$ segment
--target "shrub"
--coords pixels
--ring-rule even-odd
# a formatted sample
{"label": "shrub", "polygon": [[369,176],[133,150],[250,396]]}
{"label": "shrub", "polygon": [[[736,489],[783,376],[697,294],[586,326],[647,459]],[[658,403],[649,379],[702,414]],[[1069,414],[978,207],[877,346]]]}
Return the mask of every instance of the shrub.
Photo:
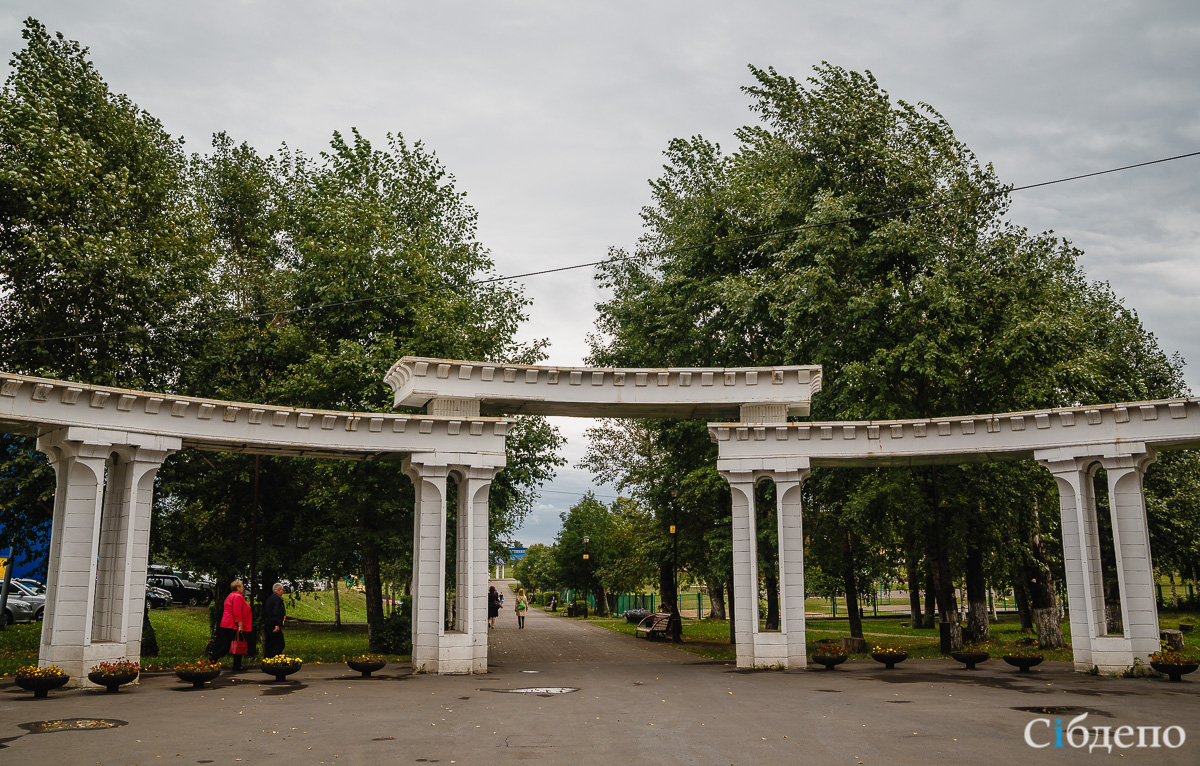
{"label": "shrub", "polygon": [[408,655],[412,653],[411,616],[411,599],[406,599],[399,610],[386,616],[383,620],[377,636],[373,631],[369,642],[371,651],[376,653],[389,654]]}

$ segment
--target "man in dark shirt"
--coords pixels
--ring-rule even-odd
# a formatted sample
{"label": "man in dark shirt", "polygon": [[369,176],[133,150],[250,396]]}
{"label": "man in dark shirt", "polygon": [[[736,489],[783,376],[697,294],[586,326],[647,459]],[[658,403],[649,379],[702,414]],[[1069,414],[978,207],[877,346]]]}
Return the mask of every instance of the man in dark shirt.
{"label": "man in dark shirt", "polygon": [[264,603],[264,622],[266,634],[264,644],[264,657],[269,658],[283,653],[284,648],[284,640],[283,627],[285,620],[285,608],[282,596],[284,588],[281,583],[275,583],[271,594]]}

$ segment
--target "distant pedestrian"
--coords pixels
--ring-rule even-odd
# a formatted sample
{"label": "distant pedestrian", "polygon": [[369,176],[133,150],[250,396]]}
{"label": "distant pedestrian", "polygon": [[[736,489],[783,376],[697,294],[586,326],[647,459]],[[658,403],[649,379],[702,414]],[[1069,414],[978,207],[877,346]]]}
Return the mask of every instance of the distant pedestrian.
{"label": "distant pedestrian", "polygon": [[265,626],[264,649],[264,657],[269,658],[283,653],[285,646],[283,627],[286,619],[285,606],[283,598],[284,586],[277,582],[273,586],[271,595],[267,598],[264,604],[264,620]]}
{"label": "distant pedestrian", "polygon": [[516,613],[518,621],[518,628],[523,630],[528,607],[528,601],[523,588],[518,590],[516,598]]}
{"label": "distant pedestrian", "polygon": [[488,620],[489,628],[494,628],[496,619],[498,616],[501,604],[501,600],[499,594],[494,586],[489,586],[488,599]]}
{"label": "distant pedestrian", "polygon": [[242,658],[247,652],[245,638],[252,626],[252,617],[250,608],[244,596],[244,585],[241,580],[235,579],[230,583],[230,592],[224,601],[222,618],[218,630],[217,642],[211,659],[215,661],[227,654],[233,655],[233,671],[242,671]]}

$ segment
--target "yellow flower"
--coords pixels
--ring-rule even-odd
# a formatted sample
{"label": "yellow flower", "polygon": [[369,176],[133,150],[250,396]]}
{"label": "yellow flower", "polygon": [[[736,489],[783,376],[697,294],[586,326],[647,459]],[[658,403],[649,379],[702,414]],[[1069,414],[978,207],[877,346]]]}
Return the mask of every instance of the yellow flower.
{"label": "yellow flower", "polygon": [[20,667],[15,674],[16,678],[27,679],[40,678],[44,679],[49,678],[57,678],[67,675],[58,666],[54,665],[44,667],[32,666]]}

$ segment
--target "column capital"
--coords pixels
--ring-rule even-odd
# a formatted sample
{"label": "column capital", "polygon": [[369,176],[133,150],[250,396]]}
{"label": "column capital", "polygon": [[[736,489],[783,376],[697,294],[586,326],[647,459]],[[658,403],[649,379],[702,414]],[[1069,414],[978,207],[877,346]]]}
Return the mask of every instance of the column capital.
{"label": "column capital", "polygon": [[734,475],[749,472],[755,474],[758,478],[790,475],[798,475],[802,481],[811,472],[811,462],[808,456],[769,456],[767,457],[726,457],[718,458],[717,465],[718,472],[723,476],[727,474]]}
{"label": "column capital", "polygon": [[1067,447],[1034,451],[1034,458],[1052,473],[1057,474],[1086,470],[1093,464],[1098,463],[1107,469],[1114,468],[1135,468],[1143,470],[1156,459],[1157,454],[1154,448],[1142,442],[1131,442],[1127,443],[1083,444]]}
{"label": "column capital", "polygon": [[69,426],[39,435],[37,442],[38,450],[50,456],[51,460],[62,457],[74,457],[107,459],[114,451],[129,460],[161,463],[166,457],[182,448],[182,439],[177,437],[85,427]]}

